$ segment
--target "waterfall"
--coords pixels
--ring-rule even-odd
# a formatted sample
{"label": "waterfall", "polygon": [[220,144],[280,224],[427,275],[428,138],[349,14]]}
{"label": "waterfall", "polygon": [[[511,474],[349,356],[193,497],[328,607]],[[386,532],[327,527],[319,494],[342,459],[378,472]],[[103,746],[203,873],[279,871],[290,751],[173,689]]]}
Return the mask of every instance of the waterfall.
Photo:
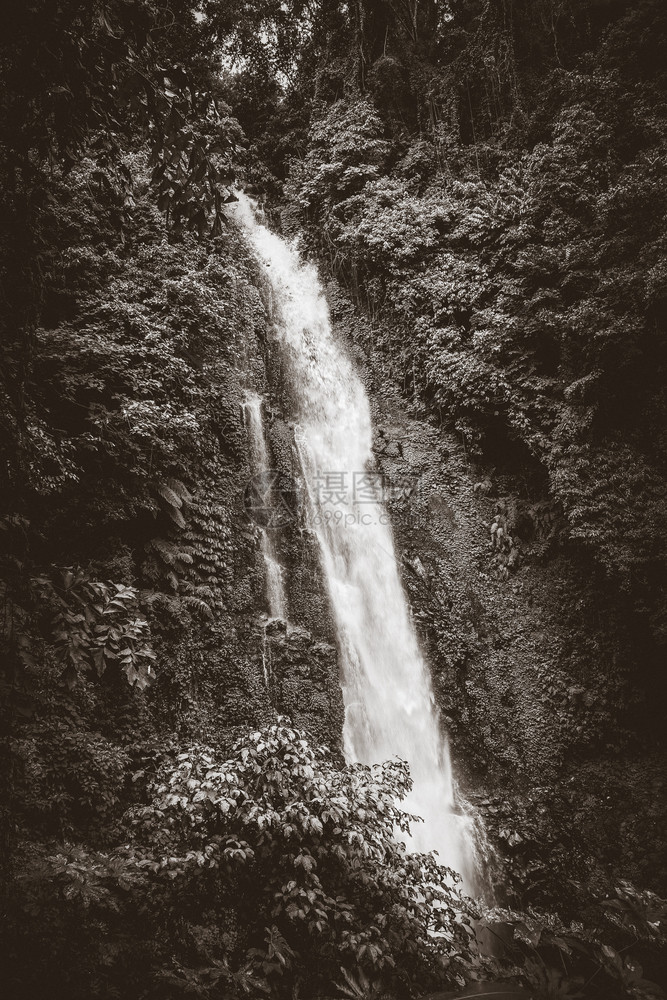
{"label": "waterfall", "polygon": [[258,221],[249,200],[241,194],[235,210],[265,270],[273,292],[275,333],[281,345],[294,404],[294,434],[303,475],[310,526],[317,538],[340,650],[344,707],[344,752],[349,762],[375,763],[398,756],[409,763],[414,785],[405,807],[425,820],[412,826],[410,849],[438,851],[441,862],[461,873],[467,891],[476,890],[475,818],[462,800],[457,801],[447,739],[442,735],[428,667],[420,650],[407,599],[400,578],[391,529],[372,452],[372,427],[368,397],[359,376],[332,334],[328,307],[315,268],[301,261],[296,250]]}
{"label": "waterfall", "polygon": [[286,618],[286,601],[283,577],[283,568],[278,558],[275,531],[275,526],[271,523],[272,513],[276,510],[273,495],[273,477],[265,435],[262,414],[262,397],[256,393],[248,392],[243,405],[244,418],[248,434],[251,465],[254,474],[252,482],[251,512],[260,531],[260,548],[264,561],[266,581],[266,594],[270,617],[275,618]]}

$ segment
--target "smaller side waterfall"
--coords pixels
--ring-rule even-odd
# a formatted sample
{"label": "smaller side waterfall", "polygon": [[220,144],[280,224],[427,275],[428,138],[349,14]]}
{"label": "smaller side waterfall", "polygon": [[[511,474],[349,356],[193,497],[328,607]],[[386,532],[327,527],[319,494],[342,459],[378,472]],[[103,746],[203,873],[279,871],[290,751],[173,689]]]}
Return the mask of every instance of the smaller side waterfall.
{"label": "smaller side waterfall", "polygon": [[243,413],[249,441],[251,467],[253,471],[253,479],[250,483],[252,511],[260,532],[260,548],[264,561],[266,577],[266,594],[269,613],[272,618],[287,618],[287,604],[283,576],[284,571],[277,554],[276,528],[272,521],[272,515],[275,510],[273,491],[273,478],[265,435],[262,414],[262,396],[249,391],[243,404]]}

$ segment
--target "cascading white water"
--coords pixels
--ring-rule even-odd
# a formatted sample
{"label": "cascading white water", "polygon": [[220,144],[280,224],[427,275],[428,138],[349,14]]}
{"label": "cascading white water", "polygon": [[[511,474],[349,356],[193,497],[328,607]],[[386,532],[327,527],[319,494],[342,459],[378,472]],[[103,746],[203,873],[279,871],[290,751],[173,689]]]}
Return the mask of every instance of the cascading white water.
{"label": "cascading white water", "polygon": [[273,528],[268,519],[273,506],[272,499],[272,474],[262,418],[262,397],[255,393],[249,391],[243,404],[243,409],[249,442],[251,464],[254,474],[254,492],[261,502],[260,510],[266,511],[267,517],[266,523],[259,524],[260,538],[260,547],[264,560],[266,579],[266,595],[269,608],[269,613],[272,618],[286,618],[286,599],[283,578],[283,568],[278,558],[277,554]]}
{"label": "cascading white water", "polygon": [[411,849],[439,851],[440,861],[462,874],[466,890],[476,890],[474,818],[455,803],[455,791],[447,742],[441,732],[428,668],[421,653],[398,569],[392,533],[374,474],[371,418],[367,394],[349,359],[333,338],[327,304],[314,266],[305,265],[285,241],[258,222],[249,199],[241,194],[235,210],[266,270],[273,294],[275,329],[285,355],[285,365],[295,402],[295,438],[305,483],[311,526],[317,536],[340,646],[345,713],[344,744],[347,760],[373,764],[397,756],[409,762],[414,786],[405,808],[423,817],[424,823],[412,827]]}

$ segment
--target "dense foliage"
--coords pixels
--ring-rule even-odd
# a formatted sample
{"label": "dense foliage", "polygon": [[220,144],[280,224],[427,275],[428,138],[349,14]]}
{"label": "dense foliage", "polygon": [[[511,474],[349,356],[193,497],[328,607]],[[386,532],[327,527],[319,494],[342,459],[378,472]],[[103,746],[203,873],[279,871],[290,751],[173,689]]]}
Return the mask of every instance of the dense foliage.
{"label": "dense foliage", "polygon": [[[434,5],[364,5],[367,49],[378,43],[372,18],[383,18],[383,50],[367,72],[364,93],[344,94],[343,45],[352,28],[342,23],[329,40],[335,56],[319,67],[322,76],[336,74],[339,84],[314,98],[304,130],[304,155],[290,159],[285,220],[305,226],[308,241],[351,289],[377,325],[371,349],[382,352],[408,394],[460,431],[470,451],[491,466],[547,482],[549,496],[566,518],[562,539],[589,550],[626,594],[644,632],[662,649],[665,642],[664,604],[665,422],[665,124],[664,52],[667,32],[662,5],[513,4],[452,3],[448,18],[434,29]],[[648,641],[643,655],[657,656]]]}
{"label": "dense foliage", "polygon": [[[18,917],[11,900],[22,888],[23,859],[73,848],[85,877],[102,878],[106,863],[100,853],[119,843],[122,815],[138,795],[130,774],[170,752],[177,734],[212,739],[262,717],[269,707],[231,620],[234,603],[252,600],[239,581],[239,565],[252,575],[253,540],[240,505],[246,469],[245,444],[237,415],[242,391],[234,369],[253,350],[247,336],[263,331],[264,316],[252,263],[240,239],[211,214],[206,235],[196,214],[184,226],[172,201],[204,180],[198,156],[167,123],[156,146],[154,109],[123,117],[112,65],[87,62],[88,48],[113,32],[120,73],[127,72],[132,30],[143,31],[138,4],[113,11],[88,5],[60,5],[61,24],[45,17],[42,8],[16,9],[4,36],[1,165],[3,222],[0,258],[3,293],[0,553],[2,789],[1,835],[3,940]],[[51,883],[38,865],[31,886],[31,957],[3,948],[3,978],[19,996],[40,993],[77,913],[58,923]],[[204,88],[216,60],[183,30],[160,55],[159,67],[188,56],[191,78]],[[90,996],[105,960],[96,949],[64,966],[71,990]],[[165,155],[180,178],[165,203],[155,164]],[[58,100],[69,100],[65,119],[47,109]],[[23,74],[28,48],[40,72]],[[116,112],[124,124],[112,129],[105,116]],[[108,946],[128,956],[122,936]],[[196,212],[209,209],[194,188]],[[220,178],[212,181],[221,201],[226,191]],[[17,123],[18,109],[35,112]],[[238,135],[238,125],[227,123],[228,136]],[[71,52],[79,52],[86,65],[79,68]],[[179,103],[176,88],[164,100]],[[114,15],[126,17],[122,32]],[[37,975],[24,978],[31,962]]]}
{"label": "dense foliage", "polygon": [[[28,854],[11,903],[12,928],[6,944],[15,963],[9,979],[16,996],[27,997],[47,977],[56,996],[113,996],[115,990],[138,997],[284,995],[330,989],[335,981],[372,983],[410,992],[415,983],[464,983],[472,964],[470,926],[464,902],[453,887],[455,876],[429,855],[409,855],[394,831],[407,830],[412,819],[398,805],[412,785],[403,763],[337,768],[324,748],[311,749],[303,735],[281,722],[238,740],[225,760],[218,749],[195,744],[162,764],[150,778],[142,768],[132,780],[146,786],[148,804],[133,807],[122,822],[127,844],[104,853],[68,844],[51,856]],[[35,961],[32,943],[47,906],[51,923],[48,947]]]}
{"label": "dense foliage", "polygon": [[[363,346],[405,393],[415,413],[454,428],[477,463],[482,493],[500,478],[515,498],[488,525],[495,574],[505,581],[518,569],[523,536],[537,538],[543,556],[566,552],[605,594],[635,648],[627,665],[658,714],[664,681],[665,487],[665,54],[667,22],[660,0],[351,0],[160,1],[11,0],[0,45],[0,589],[2,604],[0,698],[3,981],[13,997],[208,997],[414,994],[489,972],[473,951],[467,908],[433,856],[408,856],[392,833],[412,821],[399,807],[410,781],[402,763],[346,768],[284,722],[258,728],[276,716],[263,682],[254,532],[243,516],[243,490],[249,473],[241,420],[242,386],[264,371],[267,319],[251,254],[222,211],[235,177],[253,184],[276,222],[322,262],[367,314]],[[568,863],[567,846],[545,853],[559,815],[554,802],[524,816],[500,808],[498,840],[509,841],[507,874],[526,885],[526,913],[494,909],[484,921],[504,943],[498,973],[513,974],[545,996],[657,997],[664,968],[664,905],[653,893],[616,881],[597,893],[573,881],[566,891],[582,920],[547,913],[566,897],[553,888]],[[547,880],[538,871],[546,856],[559,862]],[[646,708],[627,725],[651,729]]]}

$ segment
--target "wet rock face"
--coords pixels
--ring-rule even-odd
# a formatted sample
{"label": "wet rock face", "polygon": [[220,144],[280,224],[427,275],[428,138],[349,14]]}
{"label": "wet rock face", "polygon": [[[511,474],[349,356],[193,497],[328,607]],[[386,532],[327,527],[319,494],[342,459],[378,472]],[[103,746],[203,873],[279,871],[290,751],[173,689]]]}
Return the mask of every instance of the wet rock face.
{"label": "wet rock face", "polygon": [[278,713],[289,717],[296,726],[306,729],[320,743],[336,748],[339,744],[343,724],[342,699],[337,666],[337,651],[335,646],[315,636],[304,627],[276,619],[268,622],[264,628],[264,660],[268,686],[272,702]]}
{"label": "wet rock face", "polygon": [[[384,387],[373,397],[380,429],[376,458],[387,483],[388,503],[402,564],[404,581],[433,673],[435,691],[454,744],[460,770],[470,770],[473,783],[511,768],[529,773],[552,774],[563,751],[552,710],[540,700],[534,674],[540,646],[520,650],[522,631],[529,628],[519,599],[522,584],[511,576],[506,564],[515,550],[503,515],[489,510],[494,500],[474,489],[474,473],[467,463],[462,443],[444,432],[407,414],[399,398]],[[531,630],[542,628],[544,642],[550,642],[549,629],[530,611]],[[488,517],[493,517],[494,533],[488,528]],[[546,647],[541,655],[548,661],[550,654]],[[511,568],[519,561],[514,555]]]}

